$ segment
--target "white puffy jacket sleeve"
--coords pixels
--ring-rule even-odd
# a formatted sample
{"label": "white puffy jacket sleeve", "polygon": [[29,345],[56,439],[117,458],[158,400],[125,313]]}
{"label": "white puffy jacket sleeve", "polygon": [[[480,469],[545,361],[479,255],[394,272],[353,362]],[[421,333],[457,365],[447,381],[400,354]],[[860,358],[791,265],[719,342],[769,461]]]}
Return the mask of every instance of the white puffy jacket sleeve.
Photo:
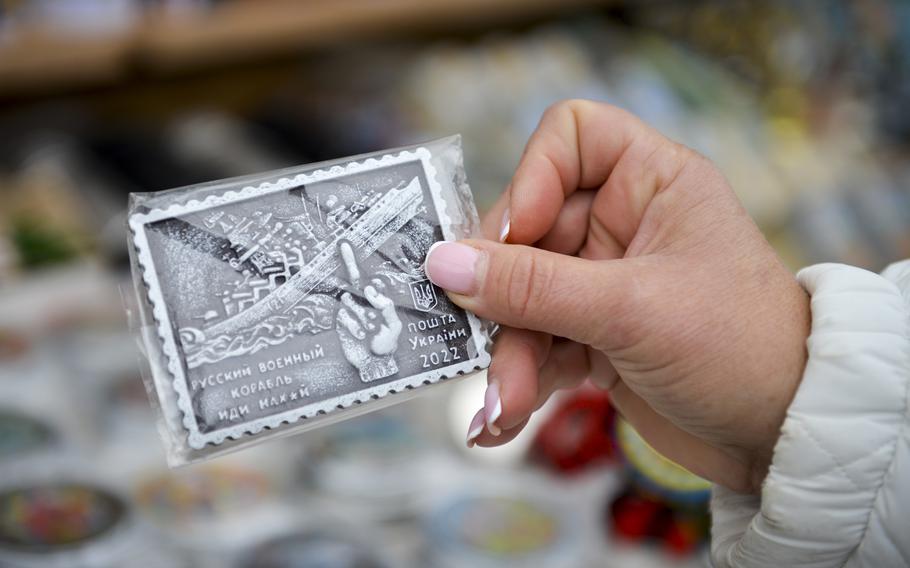
{"label": "white puffy jacket sleeve", "polygon": [[882,275],[843,265],[829,264],[812,266],[799,272],[798,280],[811,296],[812,327],[808,342],[808,361],[802,382],[789,409],[760,495],[741,495],[715,486],[712,501],[712,558],[716,567],[910,567],[910,328],[910,260],[890,266]]}

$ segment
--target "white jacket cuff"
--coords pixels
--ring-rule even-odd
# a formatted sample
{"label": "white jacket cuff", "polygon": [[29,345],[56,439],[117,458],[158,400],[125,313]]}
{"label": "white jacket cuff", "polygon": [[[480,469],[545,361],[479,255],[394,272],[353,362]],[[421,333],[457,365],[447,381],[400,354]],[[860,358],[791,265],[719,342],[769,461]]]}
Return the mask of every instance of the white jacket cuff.
{"label": "white jacket cuff", "polygon": [[798,280],[811,296],[812,328],[807,342],[808,360],[802,381],[788,411],[760,497],[739,495],[718,486],[713,491],[712,559],[717,567],[890,565],[908,551],[889,534],[888,522],[907,523],[910,514],[904,509],[892,520],[895,496],[882,493],[898,491],[910,499],[910,483],[896,478],[910,476],[910,444],[908,440],[908,390],[910,371],[910,261],[890,267],[883,276],[844,265],[826,264],[809,267],[798,273]]}

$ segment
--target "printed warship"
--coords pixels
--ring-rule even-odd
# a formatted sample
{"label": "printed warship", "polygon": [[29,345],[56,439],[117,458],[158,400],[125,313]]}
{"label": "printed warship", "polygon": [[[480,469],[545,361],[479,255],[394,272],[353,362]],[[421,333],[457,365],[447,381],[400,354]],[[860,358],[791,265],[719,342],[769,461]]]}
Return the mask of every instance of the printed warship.
{"label": "printed warship", "polygon": [[324,242],[319,252],[285,282],[269,294],[240,312],[203,328],[201,333],[205,339],[225,335],[233,335],[259,323],[271,315],[287,312],[302,300],[323,280],[340,266],[342,262],[339,253],[339,244],[346,241],[363,256],[371,255],[392,235],[398,231],[419,212],[424,196],[417,177],[402,188],[393,188],[365,210],[363,214],[346,227],[337,227]]}

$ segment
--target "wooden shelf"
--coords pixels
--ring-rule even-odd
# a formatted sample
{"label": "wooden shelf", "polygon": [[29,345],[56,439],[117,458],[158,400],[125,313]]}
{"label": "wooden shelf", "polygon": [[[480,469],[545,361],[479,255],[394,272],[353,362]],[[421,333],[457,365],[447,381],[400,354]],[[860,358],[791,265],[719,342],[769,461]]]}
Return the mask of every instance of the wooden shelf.
{"label": "wooden shelf", "polygon": [[45,30],[22,31],[0,43],[0,96],[44,93],[121,81],[134,75],[167,73],[262,59],[345,42],[438,34],[520,22],[606,4],[606,0],[426,0],[236,0],[202,13],[177,16],[154,13],[148,15],[130,29],[116,35],[89,37],[56,34]]}
{"label": "wooden shelf", "polygon": [[127,34],[100,38],[80,37],[62,37],[36,30],[16,35],[15,40],[0,44],[0,95],[28,91],[43,91],[66,87],[75,87],[110,82],[123,76],[128,66],[128,51],[132,38]]}

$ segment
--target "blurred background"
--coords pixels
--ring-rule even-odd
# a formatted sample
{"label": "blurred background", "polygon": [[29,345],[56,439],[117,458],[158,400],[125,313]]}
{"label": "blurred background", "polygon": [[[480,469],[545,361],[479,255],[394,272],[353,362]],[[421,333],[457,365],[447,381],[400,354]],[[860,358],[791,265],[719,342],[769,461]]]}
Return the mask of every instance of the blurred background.
{"label": "blurred background", "polygon": [[629,567],[706,565],[707,484],[656,455],[613,412],[604,394],[586,389],[564,393],[547,405],[518,440],[500,450],[464,449],[463,437],[472,413],[482,405],[483,376],[476,376],[392,409],[198,465],[169,472],[139,371],[139,351],[126,323],[129,285],[125,221],[127,195],[382,149],[461,132],[468,176],[481,210],[489,206],[505,185],[544,108],[562,98],[585,97],[621,105],[717,162],[774,247],[794,270],[810,262],[841,261],[876,270],[910,253],[910,3],[898,1],[816,2],[809,0],[671,2],[631,0],[0,0],[0,566],[457,567],[466,566]]}

